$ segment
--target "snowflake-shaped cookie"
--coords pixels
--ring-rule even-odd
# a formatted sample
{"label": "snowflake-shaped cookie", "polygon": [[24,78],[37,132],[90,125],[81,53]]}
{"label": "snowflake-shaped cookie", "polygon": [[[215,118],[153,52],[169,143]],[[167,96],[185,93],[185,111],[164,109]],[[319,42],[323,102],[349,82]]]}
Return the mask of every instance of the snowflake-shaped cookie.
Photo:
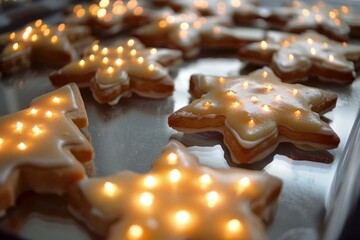
{"label": "snowflake-shaped cookie", "polygon": [[294,1],[290,4],[288,4],[283,7],[276,8],[272,10],[268,20],[270,23],[274,23],[281,26],[283,30],[300,33],[310,29],[318,31],[332,38],[339,40],[345,40],[349,38],[349,34],[353,31],[358,33],[360,25],[359,20],[360,20],[360,16],[353,11],[348,6],[344,5],[338,7],[321,1],[312,4],[300,1]]}
{"label": "snowflake-shaped cookie", "polygon": [[194,155],[190,154],[184,146],[175,141],[171,141],[165,148],[160,156],[154,163],[153,169],[149,173],[141,174],[125,171],[109,177],[88,179],[80,182],[76,187],[70,190],[69,195],[70,208],[93,229],[102,235],[107,235],[107,239],[144,239],[148,240],[171,239],[266,239],[263,221],[267,221],[271,218],[269,214],[276,203],[281,189],[281,180],[261,172],[233,168],[218,170],[199,165],[198,160]]}
{"label": "snowflake-shaped cookie", "polygon": [[235,49],[248,43],[261,40],[264,36],[264,31],[256,29],[240,28],[236,28],[226,27],[232,23],[227,16],[214,16],[204,17],[195,12],[174,13],[174,12],[169,11],[163,13],[161,18],[149,24],[139,28],[134,32],[135,36],[148,45],[169,47],[181,50],[186,58],[190,58],[198,55],[201,49],[213,48],[220,49]]}
{"label": "snowflake-shaped cookie", "polygon": [[270,37],[260,42],[250,44],[241,49],[239,53],[239,58],[250,63],[265,65],[270,65],[274,72],[285,82],[296,82],[309,80],[310,77],[316,77],[321,80],[347,84],[352,83],[355,78],[355,66],[353,62],[359,62],[360,58],[360,46],[343,42],[342,43],[333,41],[322,35],[312,31],[308,31],[300,35],[288,35],[286,34],[275,37]]}
{"label": "snowflake-shaped cookie", "polygon": [[31,190],[42,193],[63,193],[72,184],[85,176],[85,171],[81,162],[86,162],[92,160],[93,156],[93,150],[91,145],[87,139],[78,128],[86,128],[88,123],[85,109],[77,86],[73,84],[64,87],[35,99],[29,108],[19,112],[6,116],[0,117],[0,211],[4,210],[10,206],[14,205],[16,199],[22,192]]}
{"label": "snowflake-shaped cookie", "polygon": [[269,68],[264,68],[246,76],[232,77],[193,76],[190,90],[193,96],[198,99],[170,115],[168,120],[169,126],[177,130],[191,133],[195,132],[218,131],[224,135],[224,142],[227,146],[235,163],[250,163],[263,159],[275,149],[279,142],[290,142],[302,148],[323,149],[336,148],[339,143],[339,138],[329,125],[321,120],[319,115],[335,107],[337,97],[335,94],[311,87],[282,83]]}
{"label": "snowflake-shaped cookie", "polygon": [[49,77],[53,85],[57,86],[61,86],[70,82],[75,82],[80,85],[89,85],[96,100],[100,103],[116,104],[122,96],[129,96],[133,92],[141,96],[152,98],[163,98],[171,95],[174,89],[173,81],[166,68],[181,61],[181,51],[167,49],[145,48],[143,44],[136,39],[132,38],[120,42],[114,47],[100,47],[97,41],[88,50],[85,57],[79,61],[74,62],[67,65],[58,71],[52,73]]}
{"label": "snowflake-shaped cookie", "polygon": [[82,29],[78,29],[67,32],[65,24],[61,24],[56,27],[50,26],[42,22],[42,20],[39,20],[27,26],[21,31],[3,34],[0,38],[0,71],[4,73],[10,73],[30,67],[31,64],[39,64],[52,67],[60,67],[78,58],[77,55],[68,38],[68,32],[73,41],[78,40],[79,36],[78,31],[82,34],[87,34],[87,32]]}

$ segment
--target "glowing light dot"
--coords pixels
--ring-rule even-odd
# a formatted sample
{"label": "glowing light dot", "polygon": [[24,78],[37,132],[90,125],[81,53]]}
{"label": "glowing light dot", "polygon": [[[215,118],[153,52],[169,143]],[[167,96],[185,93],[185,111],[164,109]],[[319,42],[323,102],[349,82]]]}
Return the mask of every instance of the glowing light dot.
{"label": "glowing light dot", "polygon": [[292,93],[294,96],[298,94],[298,90],[297,89],[293,89],[292,92]]}
{"label": "glowing light dot", "polygon": [[309,45],[313,44],[313,39],[309,38],[308,37],[307,42]]}
{"label": "glowing light dot", "polygon": [[238,233],[241,230],[242,226],[241,222],[237,219],[233,219],[227,222],[226,227],[227,231],[234,234],[234,233]]}
{"label": "glowing light dot", "polygon": [[331,62],[333,62],[335,58],[334,57],[333,55],[329,55],[328,60]]}
{"label": "glowing light dot", "polygon": [[117,53],[123,53],[124,49],[122,46],[119,46],[117,49]]}
{"label": "glowing light dot", "polygon": [[3,145],[4,143],[4,139],[2,138],[0,138],[0,145]]}
{"label": "glowing light dot", "polygon": [[155,55],[157,53],[157,49],[153,48],[150,50],[150,54]]}
{"label": "glowing light dot", "polygon": [[268,72],[267,71],[263,71],[262,73],[262,77],[265,78],[267,78],[268,74]]}
{"label": "glowing light dot", "polygon": [[95,44],[94,46],[93,44],[92,50],[95,52],[99,50],[99,45]]}
{"label": "glowing light dot", "polygon": [[201,187],[206,187],[212,183],[212,179],[210,175],[209,174],[205,174],[201,176],[200,176],[199,180],[201,185]]}
{"label": "glowing light dot", "polygon": [[285,40],[281,42],[281,46],[284,47],[289,47],[290,43],[288,40]]}
{"label": "glowing light dot", "polygon": [[114,68],[110,66],[110,67],[107,68],[107,73],[109,74],[113,74],[114,70]]}
{"label": "glowing light dot", "polygon": [[263,110],[267,112],[270,112],[271,110],[271,109],[268,105],[264,104],[262,107]]}
{"label": "glowing light dot", "polygon": [[144,58],[143,57],[139,57],[137,60],[138,63],[140,64],[144,63]]}
{"label": "glowing light dot", "polygon": [[103,8],[101,9],[99,9],[97,13],[98,18],[102,18],[107,14],[107,10]]}
{"label": "glowing light dot", "polygon": [[107,64],[109,61],[108,57],[104,57],[102,61],[104,63],[102,64]]}
{"label": "glowing light dot", "polygon": [[251,96],[250,99],[253,103],[256,103],[258,100],[259,99],[255,96]]}
{"label": "glowing light dot", "polygon": [[39,135],[41,133],[41,129],[37,126],[36,125],[32,128],[32,132],[35,134],[33,135]]}
{"label": "glowing light dot", "polygon": [[335,26],[336,25],[338,26],[342,24],[341,23],[340,19],[336,18],[337,19],[334,19]]}
{"label": "glowing light dot", "polygon": [[62,23],[58,25],[58,31],[60,31],[60,32],[65,30],[65,25],[66,24]]}
{"label": "glowing light dot", "polygon": [[36,27],[40,27],[42,25],[42,21],[43,20],[40,19],[36,20],[35,25]]}
{"label": "glowing light dot", "polygon": [[343,5],[342,7],[341,5],[341,11],[346,14],[349,13],[349,8],[347,6]]}
{"label": "glowing light dot", "polygon": [[17,122],[16,125],[16,131],[22,131],[23,129],[23,125],[24,127],[23,123],[19,122]]}
{"label": "glowing light dot", "polygon": [[144,185],[149,188],[151,188],[155,186],[156,182],[155,178],[152,176],[147,176],[144,181]]}
{"label": "glowing light dot", "polygon": [[30,114],[35,115],[38,113],[38,109],[34,108],[33,108],[30,110]]}
{"label": "glowing light dot", "polygon": [[221,76],[218,80],[219,83],[222,84],[225,82],[225,79],[222,77]]}
{"label": "glowing light dot", "polygon": [[247,89],[249,87],[249,83],[246,81],[242,84],[244,89]]}
{"label": "glowing light dot", "polygon": [[236,101],[232,103],[232,107],[235,108],[237,108],[241,105],[239,101]]}
{"label": "glowing light dot", "polygon": [[185,22],[184,22],[180,24],[180,29],[183,30],[188,30],[189,28],[189,24]]}
{"label": "glowing light dot", "polygon": [[25,143],[24,142],[20,142],[17,146],[19,150],[26,150],[27,147]]}
{"label": "glowing light dot", "polygon": [[79,64],[82,68],[85,64],[85,61],[84,60],[80,60],[79,63]]}
{"label": "glowing light dot", "polygon": [[133,12],[135,16],[138,16],[142,14],[144,10],[143,9],[143,8],[139,6],[135,8]]}
{"label": "glowing light dot", "polygon": [[61,100],[59,99],[61,98],[55,97],[53,98],[53,102],[58,104],[58,102],[59,104]]}
{"label": "glowing light dot", "polygon": [[15,31],[14,33],[13,31],[9,36],[10,41],[11,40],[14,40],[16,35]]}
{"label": "glowing light dot", "polygon": [[121,66],[123,64],[123,60],[119,58],[117,58],[115,62],[115,63],[117,66]]}
{"label": "glowing light dot", "polygon": [[107,183],[106,181],[103,187],[103,190],[106,195],[110,197],[112,197],[117,193],[118,189],[116,185],[112,183],[107,181]]}
{"label": "glowing light dot", "polygon": [[170,176],[170,181],[174,183],[178,182],[180,180],[181,176],[181,174],[179,170],[177,169],[172,169],[174,170],[170,171],[169,178]]}
{"label": "glowing light dot", "polygon": [[203,102],[203,107],[205,108],[209,108],[211,105],[212,104],[208,101],[207,100],[204,104]]}
{"label": "glowing light dot", "polygon": [[161,20],[160,22],[159,20],[158,26],[161,28],[165,28],[167,25],[168,24],[166,20]]}
{"label": "glowing light dot", "polygon": [[234,96],[235,94],[235,92],[231,90],[230,90],[225,93],[229,96]]}
{"label": "glowing light dot", "polygon": [[152,205],[154,200],[154,196],[153,194],[148,192],[145,192],[140,195],[140,203],[146,207],[148,207]]}
{"label": "glowing light dot", "polygon": [[293,54],[289,54],[288,57],[289,60],[292,61],[294,60],[294,55]]}
{"label": "glowing light dot", "polygon": [[248,126],[251,128],[253,128],[255,125],[255,123],[253,119],[250,119],[248,122]]}
{"label": "glowing light dot", "polygon": [[103,48],[101,52],[103,55],[107,55],[109,51],[108,48],[104,47],[106,48]]}
{"label": "glowing light dot", "polygon": [[325,49],[328,48],[328,44],[329,43],[325,42],[324,41],[323,46]]}
{"label": "glowing light dot", "polygon": [[44,32],[44,36],[49,36],[50,32],[50,29],[45,29]]}
{"label": "glowing light dot", "polygon": [[176,164],[178,160],[178,156],[174,153],[171,153],[167,155],[167,160],[169,164]]}
{"label": "glowing light dot", "polygon": [[348,45],[348,43],[346,42],[342,42],[342,45],[345,47],[349,46]]}
{"label": "glowing light dot", "polygon": [[191,220],[191,216],[189,212],[184,210],[181,210],[176,213],[175,218],[176,222],[180,224],[188,224]]}
{"label": "glowing light dot", "polygon": [[94,61],[95,57],[92,53],[89,57],[90,60],[93,61]]}
{"label": "glowing light dot", "polygon": [[51,118],[53,117],[53,113],[51,111],[47,111],[45,114],[46,117]]}
{"label": "glowing light dot", "polygon": [[154,64],[150,64],[148,67],[148,68],[150,71],[154,71],[155,69],[155,65]]}
{"label": "glowing light dot", "polygon": [[302,13],[304,16],[309,16],[310,13],[308,9],[304,9],[303,8]]}
{"label": "glowing light dot", "polygon": [[37,33],[36,35],[35,33],[33,36],[32,34],[31,41],[33,41],[33,42],[37,41],[38,37]]}
{"label": "glowing light dot", "polygon": [[294,113],[295,117],[297,118],[301,116],[301,111],[300,110],[296,110]]}
{"label": "glowing light dot", "polygon": [[220,199],[220,198],[219,194],[215,191],[212,191],[208,193],[205,196],[205,198],[207,202],[208,207],[212,208],[213,207],[215,206]]}
{"label": "glowing light dot", "polygon": [[260,42],[260,47],[262,50],[266,50],[268,46],[267,42],[263,40],[263,41]]}
{"label": "glowing light dot", "polygon": [[266,90],[269,91],[273,90],[273,86],[269,84],[268,83],[265,87]]}
{"label": "glowing light dot", "polygon": [[137,54],[137,50],[133,49],[130,51],[130,55],[133,56],[135,56]]}
{"label": "glowing light dot", "polygon": [[18,43],[14,43],[12,47],[14,49],[12,50],[16,50],[15,51],[19,49],[19,44]]}
{"label": "glowing light dot", "polygon": [[51,39],[52,44],[53,43],[56,43],[58,41],[58,37],[57,36],[53,36]]}
{"label": "glowing light dot", "polygon": [[141,226],[137,225],[133,225],[128,229],[127,233],[127,237],[132,240],[135,240],[141,238],[143,235],[143,228]]}
{"label": "glowing light dot", "polygon": [[250,179],[248,177],[244,177],[239,180],[239,185],[242,187],[248,187],[250,184]]}
{"label": "glowing light dot", "polygon": [[134,39],[130,39],[127,41],[127,45],[130,47],[133,47],[135,44],[135,40]]}
{"label": "glowing light dot", "polygon": [[280,95],[276,95],[275,98],[275,100],[279,101],[283,99],[282,98]]}
{"label": "glowing light dot", "polygon": [[311,48],[310,51],[311,54],[314,55],[317,53],[317,52],[315,48]]}

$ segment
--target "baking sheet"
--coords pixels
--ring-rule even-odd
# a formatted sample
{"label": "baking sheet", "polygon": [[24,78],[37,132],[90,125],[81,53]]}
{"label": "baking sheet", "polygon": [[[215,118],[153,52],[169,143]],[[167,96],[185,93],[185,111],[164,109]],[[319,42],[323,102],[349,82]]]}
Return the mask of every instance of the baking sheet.
{"label": "baking sheet", "polygon": [[[176,90],[173,96],[162,100],[152,100],[134,96],[128,99],[122,99],[116,106],[101,105],[97,104],[87,89],[82,90],[82,94],[88,114],[90,124],[89,129],[96,154],[94,163],[96,176],[107,176],[122,170],[130,170],[138,172],[145,172],[149,170],[154,159],[156,159],[170,138],[181,139],[193,153],[199,156],[203,164],[224,168],[229,167],[229,154],[222,144],[221,135],[214,133],[183,135],[168,127],[167,116],[191,101],[188,92],[189,78],[191,74],[198,73],[214,75],[237,75],[244,66],[233,53],[226,53],[225,56],[214,53],[207,53],[195,60],[186,62],[181,65],[178,72],[174,72]],[[350,161],[347,153],[360,148],[354,137],[348,142],[350,135],[359,134],[359,126],[353,128],[359,112],[360,100],[360,79],[358,78],[351,86],[342,86],[325,83],[308,83],[311,85],[336,92],[339,96],[336,109],[324,115],[341,140],[339,147],[328,152],[321,152],[308,156],[284,143],[270,156],[261,163],[249,166],[255,169],[263,168],[267,172],[282,179],[284,184],[275,218],[267,230],[270,240],[318,239],[328,230],[324,224],[327,216],[334,207],[336,196],[335,180],[340,181],[348,175],[341,171],[347,169],[345,161]],[[19,201],[19,205],[8,211],[6,216],[0,218],[0,228],[13,232],[28,239],[101,239],[89,231],[80,223],[73,219],[67,210],[65,198],[49,195],[25,194]],[[23,72],[0,80],[0,116],[18,111],[27,107],[32,99],[54,89],[46,77],[52,70],[46,69]],[[353,191],[346,191],[343,197],[349,201],[357,197]],[[295,158],[306,158],[302,160],[292,160],[288,156]],[[321,162],[307,161],[311,158],[315,158]],[[352,175],[358,174],[355,170]]]}
{"label": "baking sheet", "polygon": [[[91,135],[96,154],[95,161],[96,176],[107,176],[121,170],[130,170],[140,172],[145,172],[150,169],[152,162],[159,154],[170,138],[183,139],[186,144],[190,146],[190,150],[199,156],[203,163],[216,167],[228,167],[227,151],[223,152],[221,144],[221,135],[213,133],[187,135],[183,136],[167,126],[167,118],[169,114],[190,102],[190,97],[188,93],[189,78],[191,74],[198,73],[217,75],[237,75],[243,66],[234,56],[220,57],[215,55],[211,56],[205,56],[181,65],[175,80],[176,90],[173,96],[162,100],[153,100],[137,97],[122,100],[116,106],[101,105],[97,104],[92,97],[90,91],[86,89],[82,91],[90,123],[89,131]],[[337,149],[329,151],[332,155],[325,153],[318,153],[313,156],[326,163],[293,160],[282,154],[291,155],[295,157],[302,154],[287,144],[280,146],[275,153],[260,164],[251,165],[252,169],[265,166],[265,171],[282,179],[284,184],[277,211],[274,221],[268,228],[269,239],[318,239],[327,213],[331,208],[334,198],[330,190],[336,173],[341,165],[345,146],[357,116],[360,104],[360,79],[357,79],[351,86],[340,86],[323,83],[312,84],[339,94],[337,106],[333,111],[324,116],[329,119],[331,126],[339,136],[342,141]],[[64,239],[65,235],[72,239],[97,239],[80,224],[75,222],[67,212],[65,201],[54,196],[42,197],[27,194],[22,200],[19,206],[11,210],[8,215],[0,219],[0,225],[30,239]],[[26,108],[32,99],[54,89],[48,80],[46,75],[52,70],[31,70],[0,81],[0,115],[8,114]],[[12,225],[14,222],[20,226],[14,229]],[[327,163],[332,160],[330,155],[334,156],[333,162]]]}

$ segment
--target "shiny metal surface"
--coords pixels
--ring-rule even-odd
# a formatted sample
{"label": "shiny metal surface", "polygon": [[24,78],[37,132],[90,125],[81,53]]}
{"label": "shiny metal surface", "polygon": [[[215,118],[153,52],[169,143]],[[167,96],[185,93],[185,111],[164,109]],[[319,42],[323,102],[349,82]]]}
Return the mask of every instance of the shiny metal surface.
{"label": "shiny metal surface", "polygon": [[[237,75],[243,65],[233,56],[223,57],[206,56],[182,64],[176,77],[176,90],[173,96],[163,100],[153,100],[137,97],[122,100],[115,106],[100,105],[95,102],[87,89],[81,90],[85,101],[90,123],[89,130],[96,153],[95,164],[96,176],[106,176],[125,169],[140,172],[144,172],[150,169],[152,161],[157,157],[170,138],[180,139],[189,146],[192,152],[200,157],[202,163],[218,167],[228,167],[228,152],[221,146],[221,135],[212,133],[188,135],[178,133],[167,126],[167,115],[188,103],[190,99],[188,92],[189,78],[192,73],[199,73],[217,75]],[[350,86],[340,86],[323,83],[314,83],[316,86],[337,92],[339,96],[337,107],[331,112],[325,115],[329,120],[331,126],[341,138],[340,147],[327,153],[306,156],[304,161],[291,160],[287,155],[297,158],[299,154],[304,158],[303,154],[286,144],[279,147],[274,154],[260,164],[254,164],[251,168],[263,168],[269,173],[283,179],[284,185],[275,219],[268,229],[269,239],[318,239],[321,234],[325,217],[333,205],[335,197],[332,186],[336,175],[344,163],[343,157],[350,133],[359,129],[352,129],[360,107],[360,78]],[[63,199],[53,196],[40,196],[26,195],[15,208],[9,211],[7,215],[0,219],[0,226],[30,239],[64,239],[64,235],[70,239],[98,239],[73,219],[66,209],[66,203]],[[33,70],[0,80],[0,116],[26,108],[32,99],[53,89],[46,75],[52,70]],[[311,156],[325,163],[307,161]],[[355,196],[349,191],[345,199],[351,199]],[[357,146],[351,146],[350,152]],[[345,173],[337,177],[346,176]],[[331,154],[334,159],[331,163]]]}

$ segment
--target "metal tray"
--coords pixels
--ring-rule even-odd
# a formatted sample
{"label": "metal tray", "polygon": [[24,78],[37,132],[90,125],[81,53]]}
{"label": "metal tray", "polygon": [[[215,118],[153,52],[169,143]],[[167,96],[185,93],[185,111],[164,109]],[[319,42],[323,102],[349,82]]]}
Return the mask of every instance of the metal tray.
{"label": "metal tray", "polygon": [[[358,177],[360,164],[356,159],[359,154],[359,136],[360,77],[351,85],[345,86],[316,82],[308,84],[336,92],[339,96],[337,107],[325,115],[331,126],[341,139],[339,147],[328,152],[320,152],[310,155],[306,155],[287,144],[280,145],[275,152],[261,163],[249,166],[250,168],[261,169],[282,179],[284,184],[274,220],[267,230],[270,239],[278,240],[313,239],[337,239],[345,221],[358,195],[358,188],[355,184]],[[162,100],[152,100],[134,96],[128,99],[122,99],[116,106],[98,105],[87,88],[82,91],[90,123],[89,129],[96,154],[94,163],[96,176],[107,176],[122,170],[145,172],[151,168],[152,161],[157,158],[170,138],[181,139],[194,154],[198,155],[202,163],[216,167],[224,168],[229,167],[229,154],[221,143],[221,135],[214,133],[183,135],[168,127],[167,122],[168,115],[191,101],[188,91],[190,75],[196,73],[215,75],[238,75],[244,64],[237,60],[233,53],[228,53],[224,56],[216,53],[207,53],[192,61],[184,62],[174,74],[176,89],[173,96]],[[100,239],[73,218],[67,210],[65,198],[51,195],[24,194],[14,208],[10,209],[0,220],[0,228],[30,239],[78,239]],[[32,99],[54,89],[46,76],[52,71],[48,69],[31,70],[8,77],[3,77],[0,81],[0,116],[18,111],[27,107]],[[314,157],[318,162],[310,161]],[[294,160],[289,157],[301,160]]]}

